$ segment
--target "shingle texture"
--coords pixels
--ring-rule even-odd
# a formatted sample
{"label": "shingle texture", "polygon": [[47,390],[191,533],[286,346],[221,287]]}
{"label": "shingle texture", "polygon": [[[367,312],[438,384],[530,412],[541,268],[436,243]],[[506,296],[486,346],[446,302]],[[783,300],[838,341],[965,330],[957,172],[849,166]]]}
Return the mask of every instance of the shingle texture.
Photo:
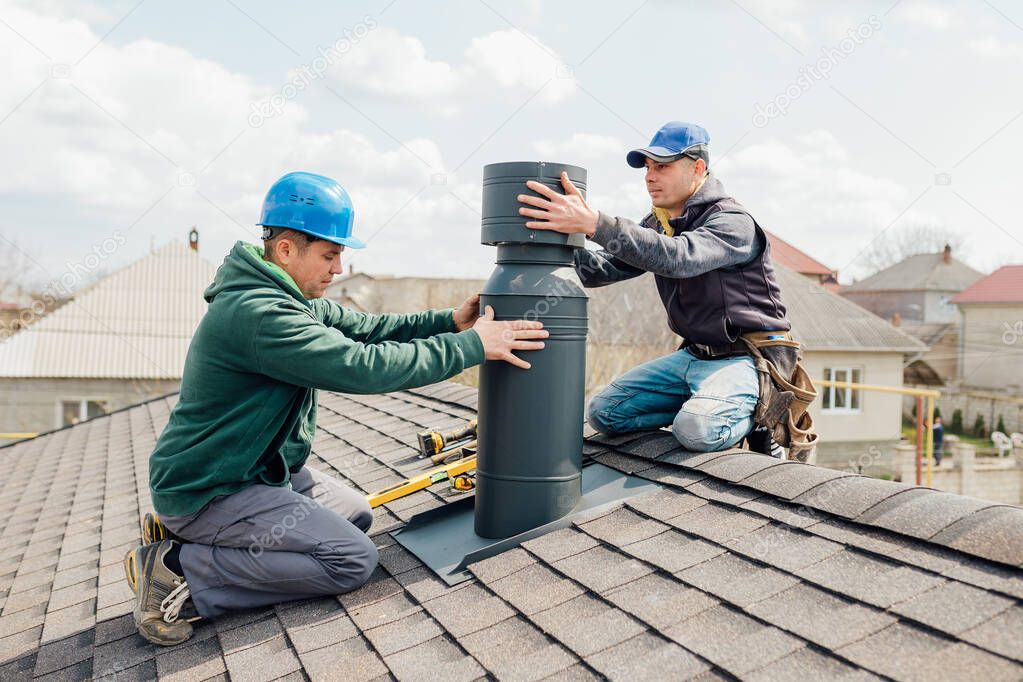
{"label": "shingle texture", "polygon": [[[594,460],[660,483],[661,491],[623,503],[471,566],[472,580],[450,588],[388,536],[414,513],[461,497],[440,485],[377,509],[373,533],[382,562],[367,584],[354,592],[233,614],[198,625],[194,638],[179,647],[155,648],[136,634],[131,615],[133,600],[121,574],[120,557],[139,540],[138,517],[149,509],[147,459],[177,397],[167,396],[1,449],[6,467],[0,491],[0,680],[55,676],[65,679],[451,679],[826,679],[1021,679],[1023,667],[1023,509],[796,464],[780,463],[741,450],[698,455],[675,448],[668,433],[645,433],[613,438],[594,436],[586,445]],[[367,493],[424,470],[414,451],[415,433],[424,427],[450,427],[475,415],[475,390],[449,383],[376,397],[322,393],[310,464]]]}

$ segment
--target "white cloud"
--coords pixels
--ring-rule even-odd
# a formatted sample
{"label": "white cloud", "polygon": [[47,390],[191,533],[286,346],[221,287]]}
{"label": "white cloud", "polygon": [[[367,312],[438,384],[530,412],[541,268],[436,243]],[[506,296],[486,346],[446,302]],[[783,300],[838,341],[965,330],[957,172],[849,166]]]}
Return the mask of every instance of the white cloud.
{"label": "white cloud", "polygon": [[912,223],[941,224],[941,218],[917,206],[899,216],[914,199],[918,190],[911,192],[891,178],[860,171],[848,164],[849,152],[831,131],[816,130],[788,142],[772,139],[735,150],[715,167],[715,171],[725,184],[727,190],[749,209],[761,225],[806,250],[814,257],[841,271],[844,276],[855,275],[863,266],[854,259],[876,234],[898,219],[896,224]]}
{"label": "white cloud", "polygon": [[429,258],[435,275],[460,275],[466,263],[459,260],[458,244],[478,244],[479,218],[451,193],[478,201],[479,190],[448,173],[444,185],[434,186],[435,174],[446,166],[437,143],[421,137],[379,142],[345,127],[316,133],[307,126],[308,116],[300,101],[289,101],[282,111],[255,128],[249,126],[250,105],[280,91],[178,48],[144,38],[120,46],[105,42],[81,20],[41,16],[23,8],[5,7],[3,16],[61,64],[72,64],[94,45],[87,59],[54,79],[49,61],[21,39],[0,41],[0,112],[14,111],[2,125],[0,155],[16,164],[16,171],[0,174],[0,195],[17,198],[18,206],[35,202],[49,208],[3,225],[2,234],[30,247],[31,256],[47,270],[30,275],[36,281],[58,276],[65,261],[90,251],[93,242],[119,229],[129,240],[114,258],[120,265],[140,257],[154,243],[184,238],[193,223],[201,230],[201,253],[218,263],[236,239],[256,240],[260,203],[270,183],[285,172],[302,169],[335,177],[350,190],[356,205],[356,234],[366,237],[379,232],[360,259],[380,272],[421,272],[424,258]]}
{"label": "white cloud", "polygon": [[559,140],[542,139],[532,142],[532,149],[541,157],[547,160],[568,163],[578,163],[612,159],[618,157],[620,161],[624,159],[627,150],[623,142],[616,137],[592,133],[574,133],[570,138]]}
{"label": "white cloud", "polygon": [[824,130],[816,130],[796,138],[807,150],[808,159],[814,161],[820,160],[841,162],[848,160],[849,156],[846,150],[831,132]]}
{"label": "white cloud", "polygon": [[638,171],[634,180],[618,184],[605,191],[599,184],[588,194],[587,201],[594,208],[610,215],[625,216],[636,222],[651,211],[651,201],[649,195],[646,191],[642,173]]}
{"label": "white cloud", "polygon": [[508,90],[531,93],[542,88],[539,98],[548,103],[555,103],[565,99],[575,92],[576,84],[570,71],[559,55],[534,37],[513,29],[506,29],[473,39],[466,53],[466,80],[492,80]]}
{"label": "white cloud", "polygon": [[896,10],[897,16],[912,24],[925,28],[938,31],[946,29],[951,25],[954,18],[954,13],[950,8],[941,6],[936,3],[916,2],[903,2]]}
{"label": "white cloud", "polygon": [[1023,56],[1023,44],[1015,43],[1003,42],[991,35],[988,35],[981,38],[974,39],[968,43],[968,47],[975,52],[986,57],[996,58],[1007,57],[1019,57]]}
{"label": "white cloud", "polygon": [[425,46],[416,38],[402,35],[389,27],[380,26],[372,30],[349,51],[331,72],[340,83],[353,89],[384,96],[413,99],[449,96],[458,84],[459,76],[450,64],[440,61],[433,61],[427,58]]}
{"label": "white cloud", "polygon": [[464,51],[462,62],[456,64],[430,59],[423,44],[416,38],[405,36],[390,28],[381,26],[373,29],[367,36],[352,44],[351,49],[329,72],[335,80],[350,89],[390,98],[430,103],[439,113],[452,114],[483,94],[502,94],[518,99],[535,94],[540,101],[551,104],[565,100],[576,91],[576,81],[560,56],[533,36],[511,29],[497,31],[473,39]]}
{"label": "white cloud", "polygon": [[805,26],[800,19],[809,15],[810,7],[804,0],[745,0],[741,6],[758,21],[787,40],[799,46],[806,46],[809,42]]}
{"label": "white cloud", "polygon": [[132,8],[131,4],[124,5],[122,14],[110,6],[105,6],[86,0],[18,0],[13,3],[47,16],[59,16],[63,18],[71,18],[93,23],[114,23],[121,19]]}

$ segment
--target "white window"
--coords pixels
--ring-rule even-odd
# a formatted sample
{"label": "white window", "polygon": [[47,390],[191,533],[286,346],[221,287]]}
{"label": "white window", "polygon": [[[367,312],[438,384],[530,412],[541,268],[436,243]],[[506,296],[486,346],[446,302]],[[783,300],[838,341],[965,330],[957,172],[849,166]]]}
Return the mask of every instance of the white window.
{"label": "white window", "polygon": [[[822,407],[823,411],[833,413],[858,413],[861,408],[861,391],[847,387],[839,388],[823,385],[821,395]],[[862,383],[862,368],[854,367],[829,367],[824,369],[823,379],[839,382]]]}
{"label": "white window", "polygon": [[69,426],[91,418],[106,414],[109,410],[108,401],[101,399],[76,399],[72,400],[62,400],[60,404],[59,426]]}

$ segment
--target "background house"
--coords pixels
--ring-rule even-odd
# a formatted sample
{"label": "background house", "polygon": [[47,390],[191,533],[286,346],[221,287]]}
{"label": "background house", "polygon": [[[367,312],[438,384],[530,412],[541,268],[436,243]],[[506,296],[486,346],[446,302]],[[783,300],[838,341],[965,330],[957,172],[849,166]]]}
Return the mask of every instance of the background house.
{"label": "background house", "polygon": [[946,245],[942,252],[911,256],[862,280],[841,288],[841,295],[896,325],[928,346],[929,350],[910,360],[905,381],[909,384],[939,385],[956,381],[958,377],[959,313],[952,300],[954,296],[981,278],[983,274],[953,257],[951,247]]}
{"label": "background house", "polygon": [[1018,394],[1023,390],[1023,265],[1003,266],[991,274],[975,282],[952,299],[962,313],[960,352],[962,387],[986,389]]}
{"label": "background house", "polygon": [[0,343],[64,304],[68,298],[52,295],[48,296],[34,295],[28,291],[19,290],[0,297]]}
{"label": "background house", "polygon": [[837,292],[841,287],[838,282],[838,271],[827,266],[773,233],[765,230],[770,243],[772,260],[775,264],[780,265],[800,274],[825,287],[830,291]]}
{"label": "background house", "polygon": [[60,308],[0,343],[0,432],[42,432],[70,424],[179,389],[188,343],[207,306],[201,293],[212,280],[215,270],[196,250],[174,240],[135,263],[100,280]]}
{"label": "background house", "polygon": [[[928,350],[920,341],[856,304],[784,268],[778,267],[778,278],[795,336],[804,346],[805,365],[813,380],[827,379],[888,386],[902,386],[905,360]],[[818,448],[818,465],[877,474],[892,474],[894,470],[894,446],[901,440],[902,399],[896,394],[819,387],[820,398],[810,407],[821,442]]]}

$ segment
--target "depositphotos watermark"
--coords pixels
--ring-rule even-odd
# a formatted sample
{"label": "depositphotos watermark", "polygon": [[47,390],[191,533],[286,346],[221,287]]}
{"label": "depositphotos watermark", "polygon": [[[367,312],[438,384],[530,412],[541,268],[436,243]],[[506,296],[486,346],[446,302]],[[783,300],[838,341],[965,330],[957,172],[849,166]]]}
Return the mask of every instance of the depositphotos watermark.
{"label": "depositphotos watermark", "polygon": [[1006,345],[1015,345],[1023,336],[1023,320],[1019,320],[1012,324],[1008,322],[1003,322],[1003,326],[1004,330],[1002,334],[1002,342]]}
{"label": "depositphotos watermark", "polygon": [[80,284],[89,279],[106,261],[114,253],[128,241],[122,232],[116,230],[110,236],[93,245],[92,250],[79,260],[67,260],[62,274],[48,282],[28,307],[24,308],[15,319],[0,324],[0,340],[5,339],[20,329],[26,328],[53,309],[61,301],[69,298]]}
{"label": "depositphotos watermark", "polygon": [[800,68],[798,78],[764,105],[757,103],[752,117],[752,124],[758,128],[764,127],[773,119],[784,115],[794,101],[798,99],[820,81],[830,77],[830,72],[853,53],[863,42],[873,36],[882,26],[880,19],[872,14],[867,20],[855,28],[850,28],[846,37],[839,41],[838,46],[822,48],[820,57],[813,63]]}
{"label": "depositphotos watermark", "polygon": [[[845,494],[845,490],[841,485],[823,486],[814,493],[816,508],[803,504],[798,505],[788,518],[783,517],[778,519],[779,523],[765,526],[763,531],[757,531],[756,535],[751,534],[752,542],[748,543],[744,551],[752,557],[762,560],[783,547],[783,543],[802,540],[805,536],[800,529],[827,517],[818,509],[828,508],[836,496]],[[882,451],[877,445],[871,445],[867,451],[848,461],[843,471],[850,474],[862,474],[864,469],[876,465],[882,458]]]}
{"label": "depositphotos watermark", "polygon": [[248,117],[248,124],[254,128],[260,128],[266,121],[282,114],[288,102],[293,99],[315,81],[323,78],[327,70],[338,62],[351,50],[353,46],[368,35],[378,25],[371,15],[366,15],[361,22],[350,29],[344,29],[342,37],[329,47],[317,46],[318,55],[307,64],[300,66],[289,80],[283,84],[280,90],[264,100],[250,104],[251,111]]}
{"label": "depositphotos watermark", "polygon": [[289,531],[297,527],[300,522],[308,518],[313,509],[319,507],[319,503],[308,497],[294,506],[289,513],[285,514],[281,519],[260,535],[250,534],[251,542],[247,550],[253,558],[258,558],[267,550],[280,545]]}

